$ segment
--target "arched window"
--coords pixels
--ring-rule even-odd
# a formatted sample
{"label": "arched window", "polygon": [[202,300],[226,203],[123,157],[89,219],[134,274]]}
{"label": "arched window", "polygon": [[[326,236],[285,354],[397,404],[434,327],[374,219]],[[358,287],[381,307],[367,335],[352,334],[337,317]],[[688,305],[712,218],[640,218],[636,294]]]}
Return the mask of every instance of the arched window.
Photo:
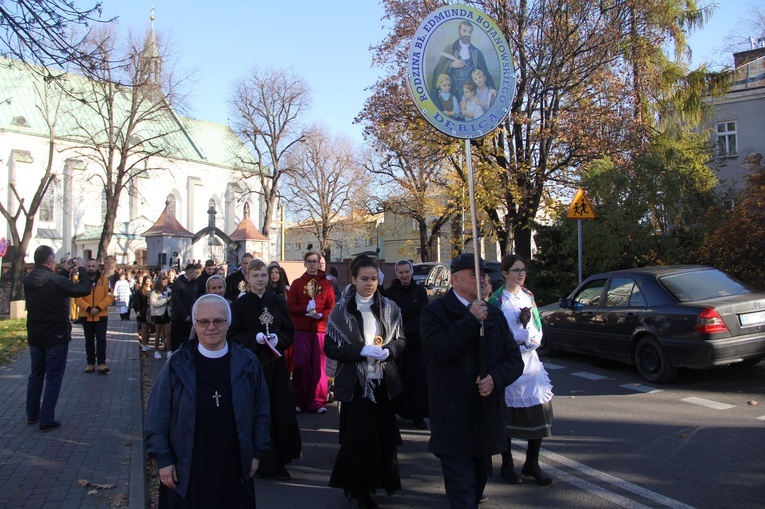
{"label": "arched window", "polygon": [[169,209],[172,213],[173,215],[177,217],[176,208],[176,200],[175,195],[171,193],[167,196],[166,200]]}

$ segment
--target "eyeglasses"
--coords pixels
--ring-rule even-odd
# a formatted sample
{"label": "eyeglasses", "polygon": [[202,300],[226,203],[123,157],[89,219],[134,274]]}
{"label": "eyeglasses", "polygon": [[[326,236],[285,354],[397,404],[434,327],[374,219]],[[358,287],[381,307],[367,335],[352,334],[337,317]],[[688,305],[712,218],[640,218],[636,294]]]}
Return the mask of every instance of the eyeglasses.
{"label": "eyeglasses", "polygon": [[505,272],[513,272],[517,274],[524,273],[526,273],[527,272],[525,268],[518,268],[516,269],[509,269]]}
{"label": "eyeglasses", "polygon": [[198,325],[203,328],[207,328],[212,323],[216,329],[221,327],[227,323],[227,319],[218,318],[220,319],[209,320],[207,319],[199,319],[194,322]]}
{"label": "eyeglasses", "polygon": [[310,264],[315,264],[319,263],[319,260],[311,259],[307,259],[309,260],[305,260],[305,263]]}

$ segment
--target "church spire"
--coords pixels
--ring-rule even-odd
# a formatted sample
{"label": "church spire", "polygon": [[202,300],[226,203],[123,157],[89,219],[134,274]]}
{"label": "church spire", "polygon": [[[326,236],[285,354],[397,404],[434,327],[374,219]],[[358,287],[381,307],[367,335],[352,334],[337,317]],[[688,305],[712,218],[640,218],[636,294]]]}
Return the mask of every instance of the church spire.
{"label": "church spire", "polygon": [[162,64],[162,59],[154,29],[154,22],[155,18],[154,11],[154,6],[152,6],[150,17],[150,28],[145,41],[144,48],[140,56],[142,70],[141,79],[142,83],[159,86],[161,82]]}

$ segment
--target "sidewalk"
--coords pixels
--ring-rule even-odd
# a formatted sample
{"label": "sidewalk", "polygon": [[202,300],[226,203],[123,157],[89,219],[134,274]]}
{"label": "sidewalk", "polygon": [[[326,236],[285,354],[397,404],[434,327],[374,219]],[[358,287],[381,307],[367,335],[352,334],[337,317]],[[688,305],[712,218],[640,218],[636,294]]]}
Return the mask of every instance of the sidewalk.
{"label": "sidewalk", "polygon": [[[107,363],[111,369],[110,375],[87,374],[83,372],[86,363],[82,326],[74,324],[65,375],[55,417],[62,422],[61,428],[46,433],[40,432],[37,425],[27,425],[25,419],[26,384],[30,369],[29,354],[26,349],[12,363],[0,368],[0,508],[89,508],[130,507],[134,509],[146,507],[146,487],[145,464],[142,434],[141,367],[135,320],[123,322],[111,307],[107,339]],[[80,481],[89,481],[83,487]]]}

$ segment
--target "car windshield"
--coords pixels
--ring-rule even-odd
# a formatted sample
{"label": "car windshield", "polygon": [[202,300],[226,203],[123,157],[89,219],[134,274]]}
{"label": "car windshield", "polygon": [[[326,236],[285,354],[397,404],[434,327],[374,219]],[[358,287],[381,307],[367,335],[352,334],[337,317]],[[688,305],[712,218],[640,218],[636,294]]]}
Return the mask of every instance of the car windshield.
{"label": "car windshield", "polygon": [[713,269],[711,270],[687,272],[659,278],[660,282],[681,302],[710,299],[718,297],[751,293],[748,289],[740,283],[719,270]]}
{"label": "car windshield", "polygon": [[432,267],[433,266],[423,265],[414,265],[414,268],[413,275],[418,275],[427,276]]}

